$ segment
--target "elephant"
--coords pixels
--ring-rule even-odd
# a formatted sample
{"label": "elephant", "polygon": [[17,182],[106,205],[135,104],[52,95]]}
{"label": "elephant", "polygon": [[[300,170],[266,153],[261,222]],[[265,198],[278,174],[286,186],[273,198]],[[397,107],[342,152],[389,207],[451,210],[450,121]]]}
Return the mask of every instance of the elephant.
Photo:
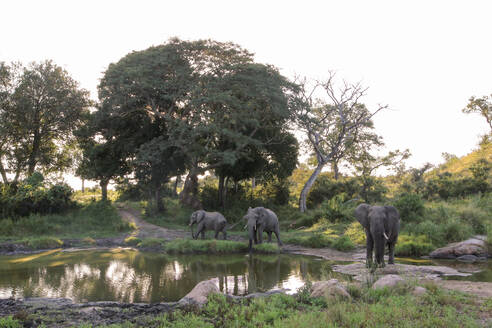
{"label": "elephant", "polygon": [[400,228],[400,216],[397,209],[392,206],[373,206],[366,204],[361,204],[355,209],[354,213],[355,217],[364,228],[366,235],[366,263],[367,267],[371,267],[373,260],[373,247],[375,251],[375,258],[377,266],[384,267],[384,255],[385,245],[388,244],[389,255],[388,264],[394,264],[394,249],[397,241]]}
{"label": "elephant", "polygon": [[269,209],[263,207],[259,207],[253,208],[249,207],[247,213],[243,218],[243,219],[247,220],[247,224],[249,240],[249,251],[252,252],[252,247],[253,239],[255,244],[262,243],[263,239],[263,232],[268,232],[268,242],[271,242],[271,238],[272,232],[276,234],[278,246],[283,246],[279,236],[279,222],[277,217],[275,213]]}
{"label": "elephant", "polygon": [[[222,232],[224,241],[227,238],[226,229],[227,222],[225,218],[221,213],[217,212],[207,212],[203,210],[199,210],[192,213],[190,220],[189,226],[191,227],[192,238],[196,240],[201,232],[202,239],[205,239],[205,230],[214,230],[216,239],[218,238],[219,232]],[[193,232],[193,225],[195,222],[198,226],[196,236]]]}

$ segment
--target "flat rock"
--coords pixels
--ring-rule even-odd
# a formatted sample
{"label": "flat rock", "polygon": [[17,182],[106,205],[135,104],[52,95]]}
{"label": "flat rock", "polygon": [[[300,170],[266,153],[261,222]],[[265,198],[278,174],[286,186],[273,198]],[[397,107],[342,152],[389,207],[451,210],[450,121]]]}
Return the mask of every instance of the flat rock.
{"label": "flat rock", "polygon": [[373,284],[372,288],[375,289],[380,289],[388,287],[391,288],[405,283],[404,279],[400,276],[395,274],[387,274],[389,275],[385,275],[380,278]]}
{"label": "flat rock", "polygon": [[[392,265],[388,265],[384,268],[378,268],[375,272],[376,275],[387,275],[391,274],[402,275],[420,278],[433,279],[439,278],[441,276],[468,276],[472,274],[468,273],[464,273],[460,272],[455,269],[444,266],[423,266],[400,264],[396,264]],[[354,264],[342,265],[334,265],[333,270],[337,272],[354,276],[354,279],[358,281],[369,281],[373,275],[366,267],[364,263],[352,263]]]}
{"label": "flat rock", "polygon": [[427,289],[423,287],[419,286],[416,286],[412,292],[413,295],[415,296],[419,296],[424,295],[427,291]]}
{"label": "flat rock", "polygon": [[208,295],[216,293],[221,293],[214,279],[210,279],[212,280],[207,280],[199,282],[193,289],[178,302],[180,305],[191,304],[196,304],[201,306],[207,302]]}
{"label": "flat rock", "polygon": [[339,283],[337,279],[332,279],[327,281],[319,281],[314,283],[311,288],[311,292],[310,297],[340,297],[350,299],[351,297],[344,286]]}
{"label": "flat rock", "polygon": [[454,259],[466,255],[473,255],[479,257],[483,257],[487,255],[487,248],[486,241],[481,236],[477,236],[461,242],[453,243],[446,246],[435,250],[428,255],[432,258]]}

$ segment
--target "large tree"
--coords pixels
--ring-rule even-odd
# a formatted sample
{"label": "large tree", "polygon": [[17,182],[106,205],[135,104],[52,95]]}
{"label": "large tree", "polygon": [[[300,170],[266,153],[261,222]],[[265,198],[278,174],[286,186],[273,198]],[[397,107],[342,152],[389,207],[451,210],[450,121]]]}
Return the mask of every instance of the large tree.
{"label": "large tree", "polygon": [[492,94],[489,96],[485,96],[478,98],[474,97],[474,96],[469,99],[469,102],[466,107],[462,109],[463,113],[477,113],[484,117],[488,123],[490,130],[491,135],[492,133]]}
{"label": "large tree", "polygon": [[[288,91],[296,87],[283,78],[274,67],[254,63],[252,54],[234,44],[203,40],[191,42],[172,39],[166,44],[130,54],[108,68],[99,87],[101,103],[113,117],[135,123],[134,117],[144,116],[159,128],[157,135],[149,135],[149,139],[140,143],[135,149],[159,135],[160,150],[171,150],[184,159],[188,173],[180,198],[183,203],[196,207],[201,206],[196,196],[198,175],[225,165],[234,165],[251,154],[251,149],[264,150],[266,146],[278,142],[278,134],[285,132],[285,124],[290,116]],[[140,129],[137,124],[129,130]]]}
{"label": "large tree", "polygon": [[16,64],[7,65],[2,63],[0,70],[2,89],[0,99],[2,106],[0,114],[2,119],[0,125],[0,132],[4,138],[0,148],[0,168],[4,182],[8,182],[6,173],[13,173],[15,182],[21,176],[30,176],[36,169],[48,173],[63,170],[71,166],[71,158],[70,153],[73,149],[74,141],[73,131],[85,123],[84,118],[92,103],[89,98],[89,92],[79,87],[78,83],[69,76],[68,72],[56,65],[51,61],[45,61],[40,63],[32,63],[26,67]]}
{"label": "large tree", "polygon": [[[321,172],[324,166],[329,163],[336,163],[354,150],[354,146],[361,141],[371,140],[371,134],[367,134],[367,130],[373,128],[372,117],[387,106],[379,106],[372,114],[360,100],[365,94],[367,89],[358,84],[343,83],[339,91],[334,81],[335,75],[331,72],[329,78],[323,82],[319,82],[309,91],[305,80],[301,85],[303,86],[299,103],[296,107],[295,118],[296,126],[306,134],[308,145],[316,157],[316,168],[305,184],[301,192],[299,200],[299,210],[305,213],[307,196],[317,177]],[[324,91],[325,101],[316,96],[319,90]]]}

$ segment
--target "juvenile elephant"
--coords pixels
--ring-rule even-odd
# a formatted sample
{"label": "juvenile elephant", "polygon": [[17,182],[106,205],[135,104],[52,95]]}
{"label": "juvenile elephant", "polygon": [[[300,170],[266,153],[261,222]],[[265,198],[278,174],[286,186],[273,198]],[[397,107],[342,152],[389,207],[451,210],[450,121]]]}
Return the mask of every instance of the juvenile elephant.
{"label": "juvenile elephant", "polygon": [[388,244],[389,256],[388,264],[394,264],[394,248],[397,241],[400,227],[400,217],[397,209],[392,206],[371,206],[367,204],[360,204],[355,210],[354,214],[357,219],[364,228],[366,235],[366,245],[367,249],[366,258],[366,264],[369,268],[373,261],[373,247],[375,250],[375,259],[378,266],[385,267],[384,254],[385,244]]}
{"label": "juvenile elephant", "polygon": [[271,238],[272,232],[276,235],[278,245],[281,247],[282,243],[279,236],[279,222],[277,217],[275,213],[269,209],[262,207],[258,207],[254,208],[249,208],[247,214],[242,218],[247,220],[247,224],[249,240],[249,250],[251,253],[253,240],[254,240],[255,244],[262,243],[263,239],[263,232],[268,232],[268,242],[271,242]]}
{"label": "juvenile elephant", "polygon": [[[190,220],[189,226],[191,227],[192,238],[196,240],[201,232],[202,239],[205,239],[205,230],[215,230],[215,237],[217,240],[219,232],[222,232],[224,241],[226,238],[226,229],[227,221],[221,213],[217,212],[207,212],[203,210],[199,210],[192,213]],[[193,232],[193,225],[195,222],[197,225],[197,231],[196,236]]]}

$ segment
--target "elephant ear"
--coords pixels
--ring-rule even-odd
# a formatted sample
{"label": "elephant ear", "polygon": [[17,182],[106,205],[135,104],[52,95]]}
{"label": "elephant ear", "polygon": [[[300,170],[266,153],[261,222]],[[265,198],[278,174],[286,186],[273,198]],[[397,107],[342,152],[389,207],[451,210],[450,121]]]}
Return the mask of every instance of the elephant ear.
{"label": "elephant ear", "polygon": [[201,210],[200,211],[196,211],[198,212],[197,215],[197,223],[199,223],[204,219],[205,215],[205,211]]}
{"label": "elephant ear", "polygon": [[366,229],[370,229],[368,214],[371,207],[370,205],[366,204],[361,204],[354,210],[354,215],[359,223]]}
{"label": "elephant ear", "polygon": [[400,218],[398,210],[395,207],[391,206],[384,206],[385,212],[386,214],[384,222],[384,227],[385,231],[392,233],[396,232],[397,233],[399,232]]}

